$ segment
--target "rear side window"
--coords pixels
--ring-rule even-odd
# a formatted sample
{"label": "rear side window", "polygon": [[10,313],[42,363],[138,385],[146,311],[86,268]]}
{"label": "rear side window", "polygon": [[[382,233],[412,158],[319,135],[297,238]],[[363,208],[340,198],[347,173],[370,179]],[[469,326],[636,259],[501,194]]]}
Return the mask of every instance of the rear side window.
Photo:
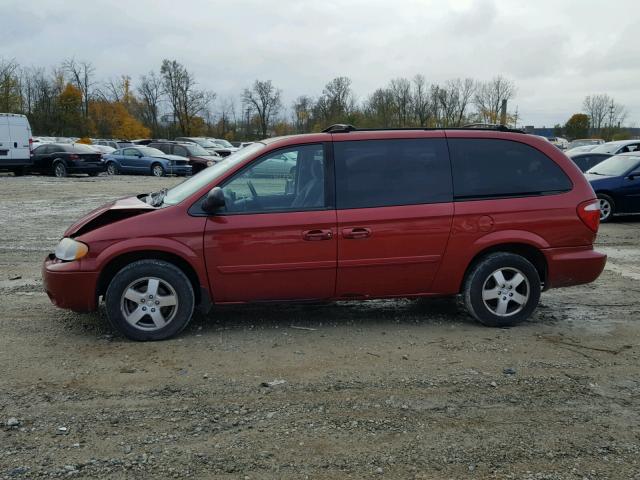
{"label": "rear side window", "polygon": [[449,139],[449,149],[452,161],[454,197],[459,200],[483,198],[530,196],[563,192],[572,189],[571,181],[558,165],[544,154],[531,146],[513,141],[493,139]]}
{"label": "rear side window", "polygon": [[339,209],[379,207],[447,202],[452,200],[451,175],[446,143],[444,139],[395,139],[391,140],[377,140],[334,142],[337,194],[336,202]]}

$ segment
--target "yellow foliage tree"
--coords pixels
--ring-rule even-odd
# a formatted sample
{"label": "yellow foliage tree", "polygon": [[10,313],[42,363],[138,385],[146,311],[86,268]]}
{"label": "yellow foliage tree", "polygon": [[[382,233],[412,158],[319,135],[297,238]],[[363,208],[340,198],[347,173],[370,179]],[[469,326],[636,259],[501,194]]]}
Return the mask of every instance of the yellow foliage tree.
{"label": "yellow foliage tree", "polygon": [[82,128],[82,94],[80,90],[68,82],[57,99],[59,109],[60,119],[59,118],[60,133],[63,135],[77,134]]}
{"label": "yellow foliage tree", "polygon": [[120,102],[96,101],[90,103],[89,113],[93,123],[94,133],[102,137],[129,139],[142,138],[149,137],[151,133],[150,129],[146,127],[129,113],[124,105]]}

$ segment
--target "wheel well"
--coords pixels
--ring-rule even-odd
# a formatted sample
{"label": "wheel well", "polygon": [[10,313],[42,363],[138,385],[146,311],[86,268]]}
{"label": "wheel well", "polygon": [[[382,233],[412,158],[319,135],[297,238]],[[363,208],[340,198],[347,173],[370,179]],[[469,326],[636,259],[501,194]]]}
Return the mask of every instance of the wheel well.
{"label": "wheel well", "polygon": [[152,259],[157,260],[164,260],[180,268],[187,277],[192,285],[196,304],[199,304],[202,298],[199,279],[194,269],[187,261],[180,257],[170,253],[159,251],[136,251],[121,255],[113,259],[103,268],[98,281],[97,294],[98,297],[105,294],[108,287],[114,276],[125,266],[135,261]]}
{"label": "wheel well", "polygon": [[469,273],[483,258],[492,253],[501,252],[511,253],[519,255],[530,261],[537,271],[543,285],[546,283],[548,268],[545,256],[539,249],[527,244],[509,243],[511,244],[503,244],[495,245],[479,252],[471,261],[465,273],[465,280]]}
{"label": "wheel well", "polygon": [[602,194],[606,195],[609,196],[615,203],[616,199],[612,192],[611,192],[607,190],[599,190],[595,192],[597,194],[595,195]]}

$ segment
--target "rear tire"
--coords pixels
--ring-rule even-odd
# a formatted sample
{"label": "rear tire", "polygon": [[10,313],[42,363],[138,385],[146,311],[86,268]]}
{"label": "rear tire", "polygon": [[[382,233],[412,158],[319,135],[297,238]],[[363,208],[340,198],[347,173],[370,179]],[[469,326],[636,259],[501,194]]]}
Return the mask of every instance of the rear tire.
{"label": "rear tire", "polygon": [[97,177],[99,174],[99,172],[90,172],[92,173],[88,173],[89,177]]}
{"label": "rear tire", "polygon": [[463,291],[465,305],[469,313],[477,320],[486,326],[499,327],[513,326],[529,318],[536,308],[539,302],[541,290],[541,284],[539,275],[535,267],[526,259],[519,255],[503,252],[499,252],[488,255],[475,265],[468,274],[465,280]]}
{"label": "rear tire", "polygon": [[151,169],[151,173],[152,175],[157,177],[161,177],[165,176],[165,172],[164,168],[159,164],[157,163],[152,165]]}
{"label": "rear tire", "polygon": [[599,193],[597,197],[599,201],[600,211],[600,222],[605,223],[612,220],[615,209],[615,203],[613,199],[608,195]]}
{"label": "rear tire", "polygon": [[66,167],[63,161],[58,161],[53,164],[53,172],[55,177],[60,178],[64,178],[68,176],[67,168]]}
{"label": "rear tire", "polygon": [[186,327],[192,317],[195,301],[193,288],[188,278],[177,266],[165,261],[150,259],[133,262],[122,269],[114,276],[108,287],[105,298],[107,316],[113,327],[130,339],[138,341],[154,341],[167,339],[176,335]]}
{"label": "rear tire", "polygon": [[17,177],[25,175],[25,170],[23,167],[19,167],[12,170],[13,174]]}

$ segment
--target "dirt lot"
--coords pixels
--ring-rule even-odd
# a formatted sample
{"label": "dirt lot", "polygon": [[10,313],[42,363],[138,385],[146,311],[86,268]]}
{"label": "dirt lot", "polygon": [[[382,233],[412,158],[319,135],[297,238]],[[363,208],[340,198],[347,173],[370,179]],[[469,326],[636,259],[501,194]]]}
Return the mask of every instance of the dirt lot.
{"label": "dirt lot", "polygon": [[[0,478],[74,477],[79,478],[377,478],[640,479],[640,218],[626,218],[602,227],[598,247],[611,255],[606,270],[596,284],[544,293],[541,306],[530,322],[513,329],[489,329],[475,324],[452,300],[386,301],[309,306],[272,306],[217,309],[208,318],[198,317],[178,339],[159,343],[136,344],[113,334],[101,312],[86,316],[53,308],[41,289],[40,261],[53,248],[67,225],[85,212],[113,198],[171,185],[180,180],[139,177],[53,179],[49,178],[0,176]],[[275,387],[260,386],[277,378],[286,381]]]}

